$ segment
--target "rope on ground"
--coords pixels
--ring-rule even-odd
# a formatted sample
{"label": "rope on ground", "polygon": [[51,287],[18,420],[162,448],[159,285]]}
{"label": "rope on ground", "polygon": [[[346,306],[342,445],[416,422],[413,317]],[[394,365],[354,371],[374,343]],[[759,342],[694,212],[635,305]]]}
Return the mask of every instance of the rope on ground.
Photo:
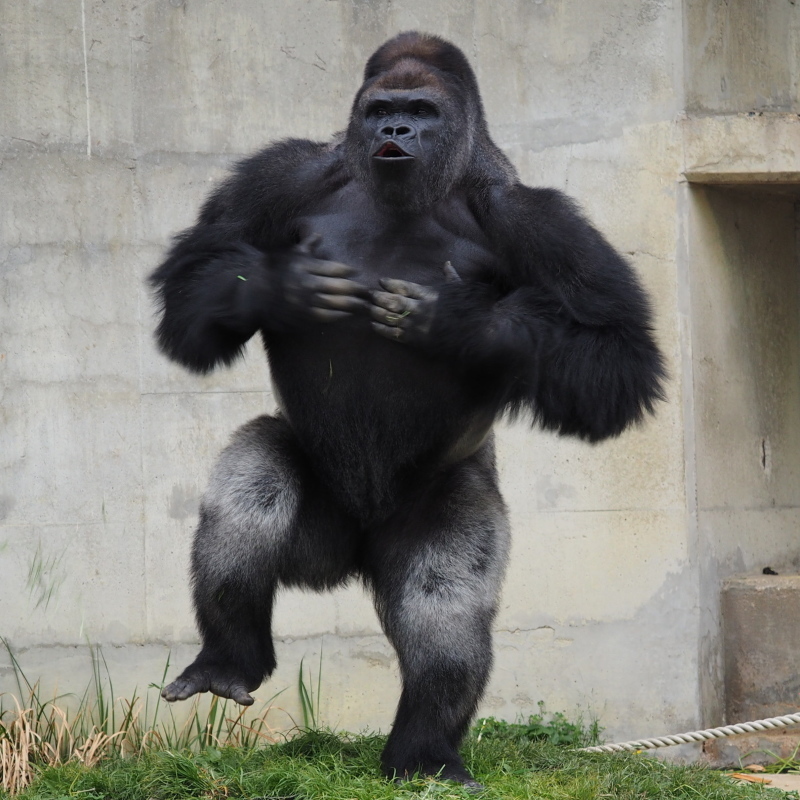
{"label": "rope on ground", "polygon": [[608,753],[626,751],[644,750],[690,743],[742,734],[781,728],[800,724],[800,713],[787,715],[710,729],[679,734],[659,738],[638,740],[633,741],[582,748],[582,752]]}

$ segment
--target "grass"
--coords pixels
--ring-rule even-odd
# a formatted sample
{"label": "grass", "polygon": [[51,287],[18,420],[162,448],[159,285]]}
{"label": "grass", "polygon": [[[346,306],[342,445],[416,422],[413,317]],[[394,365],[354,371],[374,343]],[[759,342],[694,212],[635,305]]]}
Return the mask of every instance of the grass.
{"label": "grass", "polygon": [[[93,680],[80,698],[55,697],[42,701],[38,685],[30,683],[6,643],[17,677],[19,696],[0,697],[0,798],[20,800],[167,800],[247,798],[324,798],[328,800],[380,800],[384,798],[450,798],[471,797],[461,786],[429,779],[395,784],[380,777],[379,759],[386,737],[374,735],[351,736],[320,730],[295,730],[293,738],[277,735],[266,722],[270,707],[248,712],[214,698],[204,705],[195,703],[182,723],[173,716],[173,707],[162,703],[154,684],[140,697],[116,699],[102,652],[93,647]],[[703,768],[670,765],[644,755],[582,753],[576,748],[597,742],[600,730],[595,721],[587,727],[558,713],[547,716],[542,705],[526,722],[509,723],[493,719],[479,720],[462,751],[468,767],[486,787],[481,800],[555,800],[609,798],[624,800],[723,800],[775,796],[774,790],[734,784],[727,776]],[[315,690],[301,663],[298,687],[306,723],[318,724],[321,681],[318,673]]]}
{"label": "grass", "polygon": [[276,736],[267,719],[277,695],[259,707],[245,708],[213,696],[200,696],[177,709],[160,698],[160,690],[170,666],[169,657],[165,664],[161,685],[151,684],[142,695],[136,693],[130,698],[118,698],[101,648],[91,647],[92,679],[81,696],[59,695],[44,699],[39,685],[29,680],[7,642],[0,638],[8,653],[17,683],[17,695],[0,695],[0,795],[16,795],[28,787],[43,770],[76,764],[90,769],[105,761],[146,754],[152,751],[197,751],[224,746],[254,749],[257,745],[276,741]]}
{"label": "grass", "polygon": [[[33,784],[21,793],[20,800],[62,800],[69,797],[90,800],[183,800],[187,798],[325,798],[329,800],[380,800],[384,798],[451,798],[471,797],[461,786],[423,779],[397,786],[379,777],[379,755],[385,740],[381,736],[345,737],[315,730],[285,742],[262,748],[214,747],[198,751],[150,750],[132,758],[111,757],[90,768],[76,761],[42,768]],[[738,787],[724,775],[699,767],[673,766],[645,756],[587,754],[547,742],[495,737],[479,741],[473,735],[464,748],[467,765],[486,786],[481,799],[512,798],[531,800],[593,800],[597,798],[680,800],[721,800],[770,797],[770,791],[757,786]]]}

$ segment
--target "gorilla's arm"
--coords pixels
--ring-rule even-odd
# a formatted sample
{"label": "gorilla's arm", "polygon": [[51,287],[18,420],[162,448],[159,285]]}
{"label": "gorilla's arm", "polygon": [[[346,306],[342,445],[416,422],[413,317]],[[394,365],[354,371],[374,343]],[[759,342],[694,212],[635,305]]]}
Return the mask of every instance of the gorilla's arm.
{"label": "gorilla's arm", "polygon": [[324,145],[304,140],[288,140],[272,146],[239,163],[230,178],[215,191],[203,207],[196,224],[177,236],[165,262],[149,277],[162,312],[155,336],[164,353],[193,371],[204,373],[221,364],[229,364],[241,354],[244,344],[258,330],[284,330],[305,320],[332,321],[348,315],[364,304],[362,287],[348,279],[354,270],[344,265],[314,258],[314,241],[299,244],[291,223],[303,205],[328,190]]}
{"label": "gorilla's arm", "polygon": [[[594,441],[614,436],[653,410],[654,403],[663,397],[664,362],[653,337],[650,304],[633,270],[566,197],[558,191],[515,185],[492,192],[486,219],[487,230],[501,253],[511,291],[496,299],[478,287],[446,286],[442,296],[441,325],[433,330],[443,343],[454,345],[459,335],[451,325],[460,313],[463,337],[461,346],[495,353],[514,373],[509,402],[512,411],[527,406],[544,427]],[[480,342],[480,326],[476,317],[484,312],[489,325]]]}
{"label": "gorilla's arm", "polygon": [[[382,334],[392,338],[392,326],[404,331],[394,337],[453,360],[497,383],[504,407],[513,412],[528,408],[543,427],[594,441],[614,436],[645,415],[663,395],[664,362],[652,335],[652,314],[644,292],[630,266],[582,216],[571,201],[558,191],[515,185],[496,190],[477,213],[501,257],[502,271],[494,282],[450,281],[437,289],[384,281],[392,295],[378,295],[377,301],[395,312],[382,312]],[[410,293],[410,300],[397,298]]]}

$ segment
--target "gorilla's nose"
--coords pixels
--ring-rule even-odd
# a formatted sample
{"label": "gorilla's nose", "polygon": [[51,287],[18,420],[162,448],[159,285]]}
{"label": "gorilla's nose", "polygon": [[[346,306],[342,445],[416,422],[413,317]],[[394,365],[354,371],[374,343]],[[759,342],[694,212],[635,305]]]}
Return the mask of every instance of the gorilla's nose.
{"label": "gorilla's nose", "polygon": [[407,140],[416,137],[417,133],[414,127],[408,124],[402,124],[396,126],[388,125],[381,128],[380,133],[387,138],[398,138]]}

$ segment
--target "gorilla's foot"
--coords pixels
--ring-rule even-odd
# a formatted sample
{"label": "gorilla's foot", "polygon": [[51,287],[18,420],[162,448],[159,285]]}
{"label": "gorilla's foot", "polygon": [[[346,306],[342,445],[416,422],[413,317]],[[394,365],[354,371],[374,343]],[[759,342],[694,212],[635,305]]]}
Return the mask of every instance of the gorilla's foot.
{"label": "gorilla's foot", "polygon": [[[422,764],[412,769],[396,770],[392,771],[398,784],[404,783],[417,777],[430,777],[442,781],[453,781],[461,784],[471,793],[477,793],[483,791],[485,787],[475,779],[460,762],[435,766]],[[390,772],[385,766],[385,772]]]}
{"label": "gorilla's foot", "polygon": [[[485,790],[485,786],[473,779],[469,780],[464,780],[446,779],[439,775],[437,776],[423,776],[426,777],[436,777],[438,781],[445,780],[451,780],[454,782],[460,783],[470,794],[477,794]],[[421,772],[416,775],[404,778],[395,778],[394,783],[399,787],[416,777],[422,777]]]}
{"label": "gorilla's foot", "polygon": [[[445,766],[435,773],[436,777],[440,780],[447,780],[460,783],[472,793],[476,793],[482,791],[485,787],[475,779],[462,764]],[[425,772],[424,774],[434,774]]]}
{"label": "gorilla's foot", "polygon": [[248,693],[260,686],[260,681],[255,683],[235,674],[233,669],[211,664],[199,664],[195,662],[186,669],[178,678],[163,689],[161,695],[166,701],[173,702],[186,699],[195,694],[209,691],[220,697],[231,699],[243,706],[248,706],[254,704],[254,698]]}

